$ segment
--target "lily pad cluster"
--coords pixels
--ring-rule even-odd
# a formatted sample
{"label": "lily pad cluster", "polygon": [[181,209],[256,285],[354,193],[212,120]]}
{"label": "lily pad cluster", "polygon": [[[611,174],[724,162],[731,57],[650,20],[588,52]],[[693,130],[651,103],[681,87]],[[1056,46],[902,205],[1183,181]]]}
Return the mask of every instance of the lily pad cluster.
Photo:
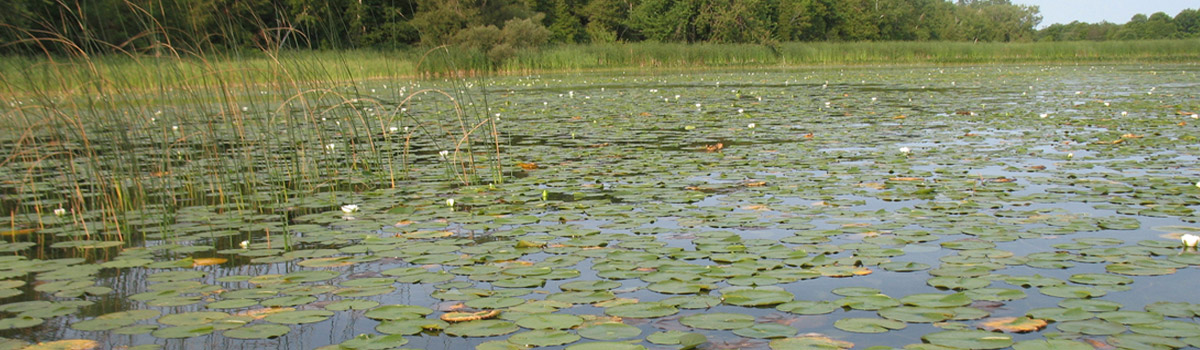
{"label": "lily pad cluster", "polygon": [[[361,96],[379,102],[377,111],[335,101],[302,112],[290,101],[259,123],[238,134],[222,125],[201,135],[185,124],[169,172],[147,169],[141,180],[165,197],[117,217],[98,211],[69,211],[71,215],[15,216],[0,264],[0,329],[60,329],[67,338],[114,339],[114,346],[148,345],[168,339],[189,344],[288,346],[311,330],[327,331],[355,322],[354,334],[333,331],[324,349],[427,347],[613,349],[759,347],[791,349],[903,346],[932,349],[1077,348],[1094,345],[1127,348],[1200,347],[1200,306],[1165,289],[1190,290],[1198,283],[1176,279],[1200,263],[1200,254],[1180,246],[1179,235],[1195,232],[1200,197],[1193,121],[1183,110],[1196,110],[1193,67],[1168,67],[1182,73],[1163,76],[1138,67],[1109,68],[1002,66],[941,68],[922,67],[613,76],[574,75],[490,79],[488,102],[465,98],[497,124],[503,181],[462,183],[463,158],[482,154],[478,149],[449,151],[445,139],[353,129],[378,129],[379,111],[417,116],[412,129],[443,130],[460,127],[436,99],[415,99],[403,106],[385,104],[389,96]],[[249,187],[237,197],[200,186],[227,155],[210,153],[226,147],[251,163],[230,174]],[[62,202],[5,181],[5,208],[48,213]],[[269,124],[301,115],[319,127],[285,140],[236,135],[264,135]],[[163,140],[138,140],[131,145],[100,138],[91,142],[146,156]],[[52,156],[23,173],[4,166],[0,177],[45,176],[40,168],[66,161]],[[71,186],[55,184],[51,191],[70,193]],[[914,344],[880,343],[884,339],[907,339]]]}

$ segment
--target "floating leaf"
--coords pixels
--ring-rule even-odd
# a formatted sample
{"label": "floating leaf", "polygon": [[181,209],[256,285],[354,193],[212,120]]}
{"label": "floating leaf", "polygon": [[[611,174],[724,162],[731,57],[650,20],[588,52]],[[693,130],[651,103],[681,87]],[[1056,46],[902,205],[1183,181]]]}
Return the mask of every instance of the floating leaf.
{"label": "floating leaf", "polygon": [[224,331],[222,335],[229,338],[242,339],[266,339],[278,337],[286,334],[290,331],[290,327],[276,324],[256,324]]}
{"label": "floating leaf", "polygon": [[861,333],[882,333],[892,330],[896,330],[906,328],[906,323],[889,319],[865,318],[843,318],[835,322],[834,326],[839,329],[850,332]]}
{"label": "floating leaf", "polygon": [[779,304],[791,301],[796,297],[793,294],[779,287],[769,286],[764,287],[732,287],[721,289],[723,302],[730,305],[747,306],[767,306]]}
{"label": "floating leaf", "polygon": [[449,325],[444,331],[449,335],[465,337],[483,337],[503,335],[515,332],[520,329],[517,325],[511,322],[499,320],[478,320],[468,322],[456,323]]}
{"label": "floating leaf", "polygon": [[609,315],[626,318],[655,318],[673,315],[680,311],[675,307],[664,303],[654,302],[645,302],[643,303],[637,303],[615,306],[606,308],[604,312]]}
{"label": "floating leaf", "polygon": [[683,324],[692,328],[715,330],[731,330],[741,328],[749,327],[754,325],[754,317],[742,314],[722,313],[706,313],[694,314],[683,317],[678,321]]}
{"label": "floating leaf", "polygon": [[961,331],[947,331],[931,333],[922,336],[922,339],[932,344],[956,348],[967,349],[999,349],[1008,347],[1014,344],[1011,336],[1004,334],[984,331],[968,330]]}
{"label": "floating leaf", "polygon": [[559,330],[543,329],[533,330],[515,334],[509,337],[508,342],[525,346],[539,347],[565,345],[577,341],[582,338],[578,335]]}
{"label": "floating leaf", "polygon": [[764,339],[782,338],[792,336],[798,333],[798,329],[786,325],[775,323],[759,323],[752,326],[733,330],[734,334],[747,338]]}
{"label": "floating leaf", "polygon": [[270,322],[284,324],[303,324],[321,322],[333,316],[334,312],[323,310],[298,310],[294,311],[287,311],[275,313],[266,316],[263,320]]}
{"label": "floating leaf", "polygon": [[563,314],[540,314],[536,315],[532,315],[520,318],[516,320],[516,325],[530,329],[568,329],[573,328],[582,324],[584,320],[579,316]]}
{"label": "floating leaf", "polygon": [[597,340],[613,340],[636,337],[643,332],[639,328],[622,323],[606,322],[581,327],[577,329],[578,334],[585,338]]}
{"label": "floating leaf", "polygon": [[849,349],[853,347],[853,343],[831,339],[827,337],[818,335],[806,336],[780,339],[772,340],[769,344],[770,349],[775,350],[796,350],[819,349]]}

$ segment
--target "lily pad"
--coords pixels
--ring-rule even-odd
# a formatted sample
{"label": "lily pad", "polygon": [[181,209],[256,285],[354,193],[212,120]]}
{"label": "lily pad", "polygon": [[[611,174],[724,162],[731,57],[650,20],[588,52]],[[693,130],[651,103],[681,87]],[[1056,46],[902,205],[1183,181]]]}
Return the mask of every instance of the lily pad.
{"label": "lily pad", "polygon": [[515,332],[521,328],[511,322],[500,320],[478,320],[451,324],[444,331],[448,334],[453,336],[470,337],[485,337],[502,335]]}
{"label": "lily pad", "polygon": [[961,331],[946,331],[931,333],[922,336],[922,339],[932,344],[962,349],[999,349],[1008,347],[1014,344],[1011,336],[1004,334],[984,331],[968,330]]}
{"label": "lily pad", "polygon": [[639,328],[622,323],[608,322],[601,323],[583,326],[577,329],[578,334],[585,338],[597,340],[613,340],[636,337],[643,332]]}
{"label": "lily pad", "polygon": [[524,346],[539,347],[565,345],[580,340],[581,336],[560,330],[546,329],[538,329],[515,334],[508,338],[508,342]]}
{"label": "lily pad", "polygon": [[897,330],[905,328],[906,323],[890,319],[866,318],[843,318],[835,322],[834,326],[839,329],[849,332],[860,333],[883,333],[892,330]]}
{"label": "lily pad", "polygon": [[726,313],[716,312],[718,313],[706,313],[694,314],[682,317],[679,322],[687,326],[700,329],[717,330],[730,330],[749,327],[754,325],[754,317],[742,314]]}
{"label": "lily pad", "polygon": [[256,324],[224,331],[222,335],[229,338],[242,339],[266,339],[278,337],[286,334],[290,331],[290,327],[276,324]]}

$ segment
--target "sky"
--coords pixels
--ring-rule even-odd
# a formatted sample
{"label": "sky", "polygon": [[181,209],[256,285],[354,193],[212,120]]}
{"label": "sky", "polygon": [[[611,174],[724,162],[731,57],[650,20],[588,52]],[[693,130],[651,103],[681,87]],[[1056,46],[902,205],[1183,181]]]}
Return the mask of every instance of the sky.
{"label": "sky", "polygon": [[1164,12],[1173,17],[1183,9],[1192,8],[1200,8],[1200,2],[1193,0],[1012,0],[1013,4],[1032,5],[1039,6],[1043,19],[1039,28],[1056,23],[1066,24],[1076,20],[1089,23],[1096,23],[1104,21],[1120,24],[1128,22],[1131,17],[1139,13],[1149,15],[1156,12]]}

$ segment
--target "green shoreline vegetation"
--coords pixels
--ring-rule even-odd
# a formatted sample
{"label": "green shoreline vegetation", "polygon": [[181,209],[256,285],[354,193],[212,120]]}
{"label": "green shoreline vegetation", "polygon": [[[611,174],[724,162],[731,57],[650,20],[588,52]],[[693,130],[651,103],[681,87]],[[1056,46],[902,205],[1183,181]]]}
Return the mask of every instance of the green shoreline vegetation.
{"label": "green shoreline vegetation", "polygon": [[627,43],[562,45],[542,49],[517,52],[494,68],[484,53],[477,50],[447,47],[434,49],[259,52],[206,58],[125,56],[105,56],[87,60],[8,57],[0,66],[0,75],[7,87],[1,93],[20,96],[37,91],[77,90],[84,85],[106,86],[123,89],[148,89],[165,86],[215,86],[224,84],[269,85],[283,79],[335,84],[386,78],[411,78],[489,74],[520,74],[579,71],[738,68],[793,68],[848,65],[907,65],[1181,63],[1200,62],[1200,39],[1166,39],[1162,40],[1006,43],[918,42],[789,43],[772,46],[749,44]]}

